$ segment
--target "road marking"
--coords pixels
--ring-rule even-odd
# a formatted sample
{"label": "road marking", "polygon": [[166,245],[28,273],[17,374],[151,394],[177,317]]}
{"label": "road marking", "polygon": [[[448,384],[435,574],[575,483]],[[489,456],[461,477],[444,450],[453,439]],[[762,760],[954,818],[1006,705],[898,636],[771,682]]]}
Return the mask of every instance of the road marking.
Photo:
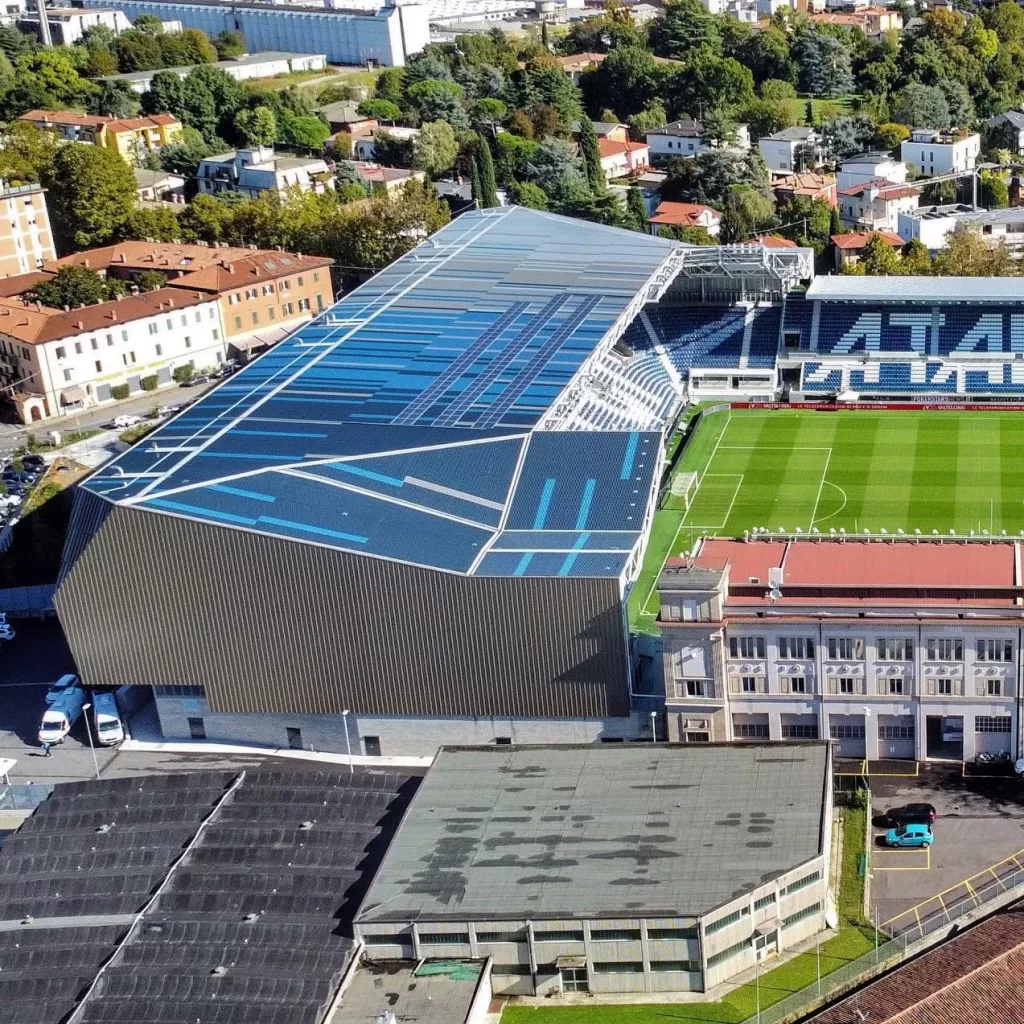
{"label": "road marking", "polygon": [[823,483],[839,491],[843,499],[843,503],[839,508],[827,515],[813,521],[811,525],[820,524],[837,515],[845,508],[848,502],[848,497],[844,489],[831,482],[823,480]]}
{"label": "road marking", "polygon": [[831,459],[832,449],[829,447],[825,465],[814,506],[808,530],[812,529],[816,520],[817,511]]}

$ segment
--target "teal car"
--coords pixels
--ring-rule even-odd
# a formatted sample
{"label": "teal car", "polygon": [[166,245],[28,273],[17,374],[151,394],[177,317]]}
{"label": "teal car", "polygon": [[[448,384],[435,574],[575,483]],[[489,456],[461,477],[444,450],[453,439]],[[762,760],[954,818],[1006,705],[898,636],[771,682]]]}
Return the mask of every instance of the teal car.
{"label": "teal car", "polygon": [[920,848],[928,848],[932,844],[934,836],[930,826],[923,824],[910,824],[891,829],[885,835],[885,842],[888,847]]}

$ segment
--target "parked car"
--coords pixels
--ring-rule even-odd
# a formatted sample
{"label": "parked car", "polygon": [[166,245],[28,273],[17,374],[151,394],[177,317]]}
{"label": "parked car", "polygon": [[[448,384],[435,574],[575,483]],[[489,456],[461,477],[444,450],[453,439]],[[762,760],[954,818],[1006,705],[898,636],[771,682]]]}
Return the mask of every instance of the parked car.
{"label": "parked car", "polygon": [[113,421],[113,427],[116,429],[125,429],[142,422],[142,417],[133,415],[123,415],[116,417]]}
{"label": "parked car", "polygon": [[183,382],[182,386],[187,387],[197,386],[209,383],[210,379],[207,375],[195,375],[188,380]]}
{"label": "parked car", "polygon": [[22,461],[25,468],[32,471],[41,471],[45,469],[45,461],[42,456],[33,454],[24,455]]}
{"label": "parked car", "polygon": [[889,809],[885,815],[886,820],[890,827],[896,827],[913,824],[922,824],[930,826],[936,821],[936,810],[932,804],[920,802],[922,803],[913,803]]}
{"label": "parked car", "polygon": [[11,494],[0,495],[0,508],[7,509],[12,509],[22,503],[22,499],[19,495]]}
{"label": "parked car", "polygon": [[182,410],[185,406],[182,404],[171,404],[161,408],[160,412],[162,416],[169,417],[174,415]]}
{"label": "parked car", "polygon": [[890,847],[915,848],[927,848],[932,845],[934,837],[931,827],[925,824],[910,824],[896,828],[890,829],[885,835],[885,844]]}

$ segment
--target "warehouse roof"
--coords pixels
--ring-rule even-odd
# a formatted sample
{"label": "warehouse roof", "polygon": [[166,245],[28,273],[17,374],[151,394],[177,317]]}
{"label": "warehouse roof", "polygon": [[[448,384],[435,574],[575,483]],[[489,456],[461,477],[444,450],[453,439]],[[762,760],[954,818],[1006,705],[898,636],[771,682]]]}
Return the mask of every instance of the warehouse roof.
{"label": "warehouse roof", "polygon": [[504,748],[443,748],[418,791],[362,905],[355,923],[525,918],[531,919],[701,915],[816,857],[821,851],[824,799],[829,784],[827,744],[816,742],[780,745],[601,745]]}
{"label": "warehouse roof", "polygon": [[120,504],[465,574],[619,577],[639,540],[651,487],[660,462],[660,430],[535,430],[620,318],[637,308],[677,249],[674,243],[514,206],[465,214],[94,475],[84,486]]}
{"label": "warehouse roof", "polygon": [[881,300],[917,301],[942,304],[953,302],[1023,302],[1024,296],[1019,281],[1012,278],[989,277],[985,278],[927,277],[862,277],[839,275],[817,276],[807,289],[806,298],[810,300],[837,301],[843,300],[876,303]]}

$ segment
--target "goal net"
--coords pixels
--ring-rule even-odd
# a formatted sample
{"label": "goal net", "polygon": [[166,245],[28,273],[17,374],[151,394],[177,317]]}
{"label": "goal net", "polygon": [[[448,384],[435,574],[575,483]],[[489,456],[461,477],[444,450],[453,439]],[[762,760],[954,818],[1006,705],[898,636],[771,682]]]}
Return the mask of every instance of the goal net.
{"label": "goal net", "polygon": [[699,481],[698,474],[691,472],[677,474],[671,482],[669,503],[670,507],[688,511],[698,488]]}

